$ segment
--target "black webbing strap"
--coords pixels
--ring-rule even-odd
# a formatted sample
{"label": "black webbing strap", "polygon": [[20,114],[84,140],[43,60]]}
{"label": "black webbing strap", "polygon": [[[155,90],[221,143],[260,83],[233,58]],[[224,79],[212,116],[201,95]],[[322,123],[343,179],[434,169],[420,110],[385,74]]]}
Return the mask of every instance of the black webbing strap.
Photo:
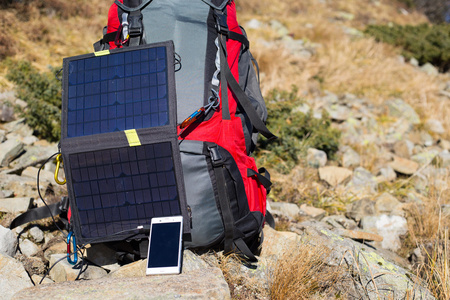
{"label": "black webbing strap", "polygon": [[61,201],[50,205],[37,208],[31,209],[20,215],[15,218],[11,223],[9,227],[11,229],[24,224],[34,221],[58,215],[62,213],[67,212],[68,208],[68,198],[64,197]]}
{"label": "black webbing strap", "polygon": [[232,31],[229,31],[228,34],[228,38],[234,40],[239,41],[245,48],[249,49],[250,44],[248,39],[243,35]]}
{"label": "black webbing strap", "polygon": [[236,253],[238,254],[247,260],[255,263],[257,259],[242,238],[234,238],[234,220],[231,209],[227,191],[227,187],[224,173],[226,171],[222,157],[217,146],[208,147],[211,154],[211,159],[214,170],[215,177],[216,177],[220,209],[221,209],[224,226],[225,239],[224,240],[224,254]]}
{"label": "black webbing strap", "polygon": [[271,180],[270,179],[270,173],[264,168],[260,168],[257,172],[252,169],[247,169],[247,175],[248,177],[252,176],[256,176],[261,184],[263,185],[267,192],[267,194],[269,194],[272,184]]}
{"label": "black webbing strap", "polygon": [[230,206],[228,197],[227,188],[224,172],[225,172],[223,159],[221,155],[217,146],[212,147],[207,147],[211,155],[211,159],[217,183],[218,193],[220,209],[221,209],[224,226],[225,239],[224,240],[224,250],[226,254],[232,253],[233,249],[234,229],[233,230],[234,221]]}
{"label": "black webbing strap", "polygon": [[[257,114],[257,113],[248,97],[239,85],[239,84],[234,77],[228,65],[228,63],[224,64],[221,63],[221,73],[224,73],[227,80],[228,85],[234,94],[244,110],[250,120],[252,124],[258,132],[268,139],[273,139],[277,137],[271,133],[264,123]],[[219,39],[221,44],[221,48],[226,47],[226,45],[222,39]]]}
{"label": "black webbing strap", "polygon": [[[220,71],[221,83],[221,95],[222,115],[222,119],[225,120],[229,120],[231,119],[229,107],[228,96],[228,86],[226,77],[225,72]],[[220,42],[219,44],[220,52],[220,67],[222,71],[228,64],[227,60],[226,45],[226,39],[225,35],[221,34],[219,34],[219,38]]]}
{"label": "black webbing strap", "polygon": [[121,3],[120,1],[116,0],[115,0],[115,4],[122,9],[127,12],[138,11],[142,10],[143,8],[151,2],[153,1],[151,0],[143,0],[141,4],[135,7],[129,7]]}

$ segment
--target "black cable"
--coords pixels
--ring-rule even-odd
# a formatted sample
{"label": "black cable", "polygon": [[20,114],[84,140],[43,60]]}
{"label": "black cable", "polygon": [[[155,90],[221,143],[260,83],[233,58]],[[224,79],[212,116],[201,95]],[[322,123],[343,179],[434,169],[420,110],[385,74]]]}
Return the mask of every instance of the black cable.
{"label": "black cable", "polygon": [[65,234],[61,228],[58,225],[55,219],[51,210],[44,199],[43,198],[41,194],[39,186],[40,186],[39,181],[40,173],[44,166],[54,157],[59,154],[61,153],[59,151],[48,158],[41,166],[38,171],[37,176],[37,188],[38,194],[40,198],[49,211],[51,217],[54,223],[57,228],[62,234],[65,238],[67,238],[67,234]]}
{"label": "black cable", "polygon": [[63,257],[57,260],[47,271],[44,275],[40,282],[38,283],[41,284],[42,284],[43,280],[47,277],[52,268],[58,263],[67,258],[66,256],[64,257]]}

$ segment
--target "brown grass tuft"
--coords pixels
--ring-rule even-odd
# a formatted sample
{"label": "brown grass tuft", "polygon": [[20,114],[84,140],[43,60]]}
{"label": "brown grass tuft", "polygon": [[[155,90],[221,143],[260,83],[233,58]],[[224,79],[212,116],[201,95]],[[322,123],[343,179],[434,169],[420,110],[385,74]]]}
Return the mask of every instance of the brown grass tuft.
{"label": "brown grass tuft", "polygon": [[343,276],[343,270],[337,267],[329,267],[325,262],[330,255],[331,250],[325,247],[313,247],[310,245],[302,244],[296,249],[291,249],[287,252],[278,260],[270,277],[270,297],[275,300],[280,299],[298,299],[327,298],[326,296],[338,297],[344,295],[334,294],[338,292],[334,287],[340,280]]}

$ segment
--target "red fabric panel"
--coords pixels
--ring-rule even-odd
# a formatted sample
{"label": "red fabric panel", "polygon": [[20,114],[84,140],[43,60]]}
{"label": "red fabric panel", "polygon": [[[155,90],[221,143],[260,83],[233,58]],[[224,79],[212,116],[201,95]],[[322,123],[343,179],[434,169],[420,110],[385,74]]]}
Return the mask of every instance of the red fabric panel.
{"label": "red fabric panel", "polygon": [[[119,29],[120,23],[118,13],[118,7],[114,2],[110,7],[108,14],[107,33],[115,32]],[[112,42],[109,42],[110,48],[110,49],[114,49],[118,47],[115,44],[113,40]],[[119,2],[123,3],[123,0],[119,0]]]}

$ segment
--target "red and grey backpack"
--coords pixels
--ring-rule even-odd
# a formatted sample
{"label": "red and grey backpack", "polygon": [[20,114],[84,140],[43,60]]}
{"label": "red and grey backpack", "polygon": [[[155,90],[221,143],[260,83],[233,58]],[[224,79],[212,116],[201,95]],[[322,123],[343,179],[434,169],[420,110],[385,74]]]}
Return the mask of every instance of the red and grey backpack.
{"label": "red and grey backpack", "polygon": [[110,8],[103,38],[94,45],[95,51],[173,41],[177,61],[175,77],[177,105],[178,136],[188,209],[191,220],[191,240],[184,243],[185,247],[196,250],[222,249],[227,253],[235,252],[241,254],[251,261],[255,261],[262,241],[262,229],[266,220],[266,197],[271,185],[269,174],[265,169],[256,167],[255,160],[250,156],[256,146],[258,133],[269,139],[274,137],[265,125],[267,110],[260,90],[257,65],[249,50],[249,43],[242,27],[237,24],[235,3],[231,0],[116,0]]}

